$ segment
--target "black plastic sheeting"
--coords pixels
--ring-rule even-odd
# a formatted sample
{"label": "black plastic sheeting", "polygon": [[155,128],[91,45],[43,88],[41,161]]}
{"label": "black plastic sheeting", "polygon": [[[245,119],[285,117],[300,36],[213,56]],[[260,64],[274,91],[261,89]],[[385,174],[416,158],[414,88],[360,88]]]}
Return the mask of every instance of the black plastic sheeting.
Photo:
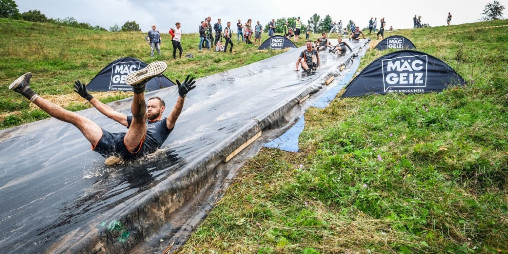
{"label": "black plastic sheeting", "polygon": [[[88,91],[132,91],[132,87],[125,83],[126,78],[129,73],[143,68],[148,65],[139,59],[128,57],[121,58],[114,61],[109,64],[98,73],[90,82],[87,86]],[[145,87],[146,91],[153,91],[168,87],[175,85],[176,84],[163,75],[161,75],[150,80]]]}
{"label": "black plastic sheeting", "polygon": [[[322,66],[313,76],[294,71],[296,61],[303,47],[250,65],[197,80],[196,87],[187,97],[183,111],[174,130],[159,151],[147,157],[127,164],[107,168],[101,156],[91,151],[90,145],[76,128],[53,118],[1,131],[0,136],[0,253],[159,253],[166,249],[175,249],[182,245],[216,202],[234,174],[234,170],[243,164],[242,156],[253,156],[262,145],[253,145],[227,164],[223,162],[226,157],[261,130],[265,133],[273,133],[302,113],[301,99],[324,90],[324,82],[331,75],[340,75],[337,66],[360,60],[350,53],[342,57],[333,56],[328,53],[321,54]],[[106,130],[114,132],[125,131],[124,127],[102,115],[95,108],[77,112],[95,121]],[[146,94],[146,98],[158,95],[166,101],[167,115],[176,101],[178,93],[175,86]],[[108,104],[118,111],[129,114],[131,98]],[[354,45],[354,52],[365,51],[368,46],[366,41]],[[38,82],[36,75],[31,82]]]}
{"label": "black plastic sheeting", "polygon": [[385,55],[377,59],[370,64],[357,76],[349,83],[342,97],[349,97],[362,96],[370,94],[405,93],[422,93],[437,92],[441,91],[449,86],[460,86],[465,84],[464,79],[458,74],[452,68],[442,61],[428,54],[418,51],[402,50]]}
{"label": "black plastic sheeting", "polygon": [[279,49],[292,48],[296,48],[295,44],[292,41],[285,37],[280,35],[274,35],[276,36],[272,36],[267,39],[260,45],[258,49],[260,50],[269,49]]}
{"label": "black plastic sheeting", "polygon": [[394,49],[416,49],[416,46],[407,38],[403,36],[395,35],[386,38],[381,41],[377,44],[375,48],[379,50]]}

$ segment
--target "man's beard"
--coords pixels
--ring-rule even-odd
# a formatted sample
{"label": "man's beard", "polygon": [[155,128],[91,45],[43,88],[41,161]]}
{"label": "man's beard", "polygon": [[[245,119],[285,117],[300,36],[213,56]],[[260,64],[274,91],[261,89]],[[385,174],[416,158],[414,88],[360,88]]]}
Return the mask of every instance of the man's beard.
{"label": "man's beard", "polygon": [[147,116],[148,120],[152,121],[153,120],[157,118],[158,118],[159,114],[160,116],[160,110],[159,112],[150,114],[147,114]]}

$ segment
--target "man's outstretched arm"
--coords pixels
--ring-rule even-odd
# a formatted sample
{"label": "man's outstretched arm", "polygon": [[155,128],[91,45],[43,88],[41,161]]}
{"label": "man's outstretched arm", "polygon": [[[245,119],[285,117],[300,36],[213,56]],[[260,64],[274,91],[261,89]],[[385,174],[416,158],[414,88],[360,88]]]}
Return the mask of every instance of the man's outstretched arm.
{"label": "man's outstretched arm", "polygon": [[175,128],[174,127],[178,118],[182,111],[185,99],[184,97],[179,97],[172,111],[169,115],[166,121],[167,127],[169,129]]}
{"label": "man's outstretched arm", "polygon": [[82,97],[86,99],[100,112],[106,116],[110,118],[127,127],[128,126],[127,119],[127,115],[117,112],[107,105],[101,102],[86,91],[86,84],[79,82],[81,81],[76,81],[75,84],[75,89],[74,91],[80,95]]}
{"label": "man's outstretched arm", "polygon": [[195,84],[194,78],[190,78],[190,75],[188,75],[183,83],[182,82],[181,84],[179,80],[176,80],[178,87],[179,97],[172,111],[166,120],[167,128],[170,129],[174,128],[175,125],[178,118],[182,111],[185,99],[186,94],[191,90],[195,88],[194,82]]}

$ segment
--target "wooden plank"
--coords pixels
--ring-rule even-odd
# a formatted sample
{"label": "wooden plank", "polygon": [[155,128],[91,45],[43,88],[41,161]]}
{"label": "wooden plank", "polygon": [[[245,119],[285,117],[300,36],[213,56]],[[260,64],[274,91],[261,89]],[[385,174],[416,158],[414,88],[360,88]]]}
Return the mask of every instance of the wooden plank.
{"label": "wooden plank", "polygon": [[328,85],[334,80],[334,76],[332,76],[327,80],[326,80],[325,84]]}
{"label": "wooden plank", "polygon": [[299,100],[299,104],[301,104],[310,97],[310,94],[307,94],[306,96]]}
{"label": "wooden plank", "polygon": [[253,142],[261,136],[262,132],[263,131],[260,131],[252,137],[239,147],[228,156],[226,158],[224,161],[224,162],[228,162],[229,161],[244,149]]}

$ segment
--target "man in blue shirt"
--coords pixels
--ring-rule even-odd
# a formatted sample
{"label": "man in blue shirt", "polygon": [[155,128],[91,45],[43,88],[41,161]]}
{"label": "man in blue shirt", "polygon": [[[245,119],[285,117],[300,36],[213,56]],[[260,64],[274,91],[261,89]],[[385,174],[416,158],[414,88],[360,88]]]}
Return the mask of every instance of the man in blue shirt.
{"label": "man in blue shirt", "polygon": [[240,42],[240,38],[242,39],[242,43],[244,39],[243,38],[243,26],[240,19],[239,18],[237,25],[237,40],[238,44]]}
{"label": "man in blue shirt", "polygon": [[261,37],[262,31],[263,30],[262,26],[258,20],[257,23],[255,27],[255,40],[254,44],[257,46],[260,46],[261,42],[259,41],[261,41]]}
{"label": "man in blue shirt", "polygon": [[153,62],[144,68],[130,73],[125,82],[133,87],[134,96],[131,107],[132,116],[128,116],[119,112],[114,111],[111,107],[102,103],[87,92],[86,85],[79,81],[75,81],[75,91],[82,97],[88,100],[98,111],[128,128],[127,132],[117,133],[111,133],[103,129],[93,121],[83,116],[65,109],[39,96],[32,91],[29,85],[32,74],[29,72],[16,79],[8,88],[20,93],[50,115],[62,121],[72,124],[79,129],[92,146],[93,150],[105,157],[115,156],[127,160],[131,160],[156,151],[164,142],[173,129],[182,110],[186,94],[195,87],[193,79],[188,76],[183,84],[177,80],[179,97],[172,111],[167,118],[162,119],[162,114],[165,108],[165,103],[161,98],[157,97],[150,98],[146,104],[144,96],[145,85],[150,79],[163,73],[167,67],[166,62]]}
{"label": "man in blue shirt", "polygon": [[152,30],[149,31],[147,36],[151,47],[151,55],[153,58],[154,54],[154,49],[156,49],[158,53],[159,56],[160,54],[160,49],[161,37],[159,31],[156,30],[156,26],[154,25],[152,25]]}
{"label": "man in blue shirt", "polygon": [[219,40],[221,39],[222,31],[221,19],[219,18],[217,23],[214,24],[215,36],[215,40],[214,44],[216,45]]}

